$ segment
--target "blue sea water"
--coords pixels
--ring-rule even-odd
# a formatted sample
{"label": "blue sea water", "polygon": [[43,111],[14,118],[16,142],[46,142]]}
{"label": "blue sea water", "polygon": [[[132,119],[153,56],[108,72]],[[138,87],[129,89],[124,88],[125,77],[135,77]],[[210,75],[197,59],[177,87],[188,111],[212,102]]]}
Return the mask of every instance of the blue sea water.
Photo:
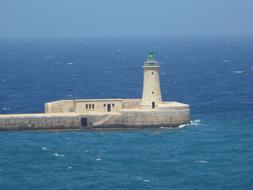
{"label": "blue sea water", "polygon": [[179,189],[201,189],[205,190],[222,189],[241,189],[246,190],[253,189],[253,38],[186,38],[164,39],[96,39],[20,40],[0,40],[0,114],[15,113],[43,112],[43,103],[61,99],[90,98],[141,98],[142,84],[142,66],[148,51],[153,50],[161,66],[161,86],[163,99],[180,101],[191,104],[191,126],[175,129],[158,129],[115,131],[67,131],[59,132],[39,131],[0,132],[0,190],[9,190],[48,189],[52,190],[69,189],[73,190],[84,189]]}

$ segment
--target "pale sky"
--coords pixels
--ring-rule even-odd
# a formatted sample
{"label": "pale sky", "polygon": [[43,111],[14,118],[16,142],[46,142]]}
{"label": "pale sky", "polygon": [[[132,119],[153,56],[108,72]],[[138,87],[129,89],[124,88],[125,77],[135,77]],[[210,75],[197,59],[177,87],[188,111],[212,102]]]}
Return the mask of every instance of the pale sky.
{"label": "pale sky", "polygon": [[244,36],[253,36],[253,0],[56,0],[55,0],[0,0],[0,38],[25,37],[25,38],[34,37],[38,38],[43,37],[150,37],[189,36],[227,36],[231,35]]}

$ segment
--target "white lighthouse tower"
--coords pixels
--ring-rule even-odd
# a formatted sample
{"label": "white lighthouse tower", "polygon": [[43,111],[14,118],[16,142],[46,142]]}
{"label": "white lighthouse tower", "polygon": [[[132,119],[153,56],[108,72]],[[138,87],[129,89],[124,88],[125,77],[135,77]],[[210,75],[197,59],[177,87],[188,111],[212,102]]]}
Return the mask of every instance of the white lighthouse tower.
{"label": "white lighthouse tower", "polygon": [[147,59],[144,63],[143,68],[144,68],[144,72],[143,91],[141,103],[141,108],[144,109],[155,109],[162,101],[160,86],[160,66],[158,62],[154,59],[154,54],[153,52],[149,52]]}

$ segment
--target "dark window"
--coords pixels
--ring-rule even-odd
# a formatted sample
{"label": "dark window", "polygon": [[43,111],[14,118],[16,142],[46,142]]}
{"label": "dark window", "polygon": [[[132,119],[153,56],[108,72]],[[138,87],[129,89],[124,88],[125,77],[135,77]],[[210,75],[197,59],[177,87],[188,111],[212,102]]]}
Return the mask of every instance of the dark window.
{"label": "dark window", "polygon": [[152,102],[152,109],[156,108],[155,107],[155,102]]}
{"label": "dark window", "polygon": [[112,104],[113,108],[115,105],[116,104]]}
{"label": "dark window", "polygon": [[91,104],[89,104],[89,109],[91,109]]}
{"label": "dark window", "polygon": [[92,104],[92,109],[94,109],[94,104]]}
{"label": "dark window", "polygon": [[88,124],[87,118],[81,118],[81,125],[82,127],[86,127]]}
{"label": "dark window", "polygon": [[86,104],[86,109],[88,109],[88,104]]}
{"label": "dark window", "polygon": [[152,75],[154,75],[154,72],[152,72]]}
{"label": "dark window", "polygon": [[104,107],[106,107],[106,104],[104,104]]}
{"label": "dark window", "polygon": [[154,91],[152,91],[152,94],[154,94]]}

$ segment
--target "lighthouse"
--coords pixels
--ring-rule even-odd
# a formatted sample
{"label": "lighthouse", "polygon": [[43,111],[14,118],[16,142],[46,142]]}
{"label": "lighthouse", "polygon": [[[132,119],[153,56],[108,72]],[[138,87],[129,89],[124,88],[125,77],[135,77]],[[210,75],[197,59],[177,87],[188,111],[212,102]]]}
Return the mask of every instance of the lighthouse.
{"label": "lighthouse", "polygon": [[161,103],[162,101],[160,86],[160,67],[159,63],[155,60],[154,55],[154,53],[150,51],[148,54],[147,60],[144,63],[143,67],[144,71],[143,90],[141,102],[141,108],[144,109],[156,109],[157,105]]}

